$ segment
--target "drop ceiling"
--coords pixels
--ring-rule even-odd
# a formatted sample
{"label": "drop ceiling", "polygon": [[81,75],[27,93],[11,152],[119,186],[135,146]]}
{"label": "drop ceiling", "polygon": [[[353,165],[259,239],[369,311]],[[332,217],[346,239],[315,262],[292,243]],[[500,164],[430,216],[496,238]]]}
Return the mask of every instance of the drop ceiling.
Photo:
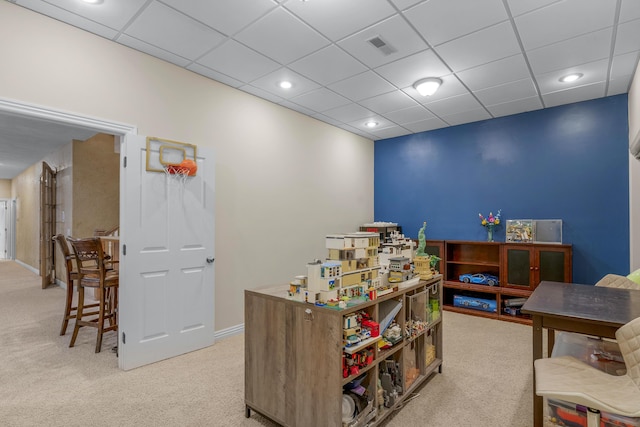
{"label": "drop ceiling", "polygon": [[[363,136],[377,140],[624,93],[628,92],[640,52],[640,0],[315,0],[104,0],[95,6],[78,0],[12,0],[14,3],[172,63],[225,84]],[[423,98],[413,87],[415,81],[428,77],[438,77],[444,83],[434,95]],[[560,83],[559,78],[574,71],[583,77],[572,83]],[[285,79],[294,85],[286,91],[277,85]],[[379,124],[374,128],[365,127],[368,120]]]}

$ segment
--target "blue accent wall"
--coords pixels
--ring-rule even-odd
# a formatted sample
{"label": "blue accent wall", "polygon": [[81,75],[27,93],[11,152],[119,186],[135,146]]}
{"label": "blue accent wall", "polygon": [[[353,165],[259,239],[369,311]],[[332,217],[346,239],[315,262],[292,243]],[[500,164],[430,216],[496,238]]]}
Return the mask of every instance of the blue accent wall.
{"label": "blue accent wall", "polygon": [[423,221],[427,221],[426,239],[485,241],[488,233],[480,224],[478,214],[488,215],[502,209],[503,224],[495,229],[495,241],[505,241],[504,219],[563,219],[563,243],[573,244],[573,282],[593,284],[607,273],[629,274],[629,229],[628,102],[625,94],[400,137],[376,141],[374,159],[375,175],[374,199],[375,221],[399,222],[406,236],[416,238]]}

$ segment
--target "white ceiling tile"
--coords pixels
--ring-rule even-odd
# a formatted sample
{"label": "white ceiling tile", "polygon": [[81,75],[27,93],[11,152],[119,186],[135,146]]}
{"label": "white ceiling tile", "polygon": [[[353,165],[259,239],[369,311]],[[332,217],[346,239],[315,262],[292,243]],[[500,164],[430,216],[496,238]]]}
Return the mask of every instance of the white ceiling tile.
{"label": "white ceiling tile", "polygon": [[[565,0],[515,18],[516,25],[525,50],[530,50],[584,34],[613,26],[616,7],[616,1],[588,0]],[[583,9],[586,13],[580,13],[576,17],[576,10]]]}
{"label": "white ceiling tile", "polygon": [[640,19],[631,21],[619,25],[617,34],[614,54],[618,55],[640,50]]}
{"label": "white ceiling tile", "polygon": [[489,106],[486,107],[494,117],[506,116],[525,112],[538,110],[543,108],[542,102],[538,96]]}
{"label": "white ceiling tile", "polygon": [[626,93],[628,94],[633,75],[629,75],[627,76],[620,76],[616,78],[611,79],[608,86],[606,96],[611,96]]}
{"label": "white ceiling tile", "polygon": [[341,127],[345,126],[345,124],[339,121],[320,113],[315,113],[310,116],[319,120],[337,127]]}
{"label": "white ceiling tile", "polygon": [[260,54],[233,40],[229,40],[212,50],[197,60],[197,63],[235,78],[244,82],[249,82],[273,71],[281,67],[278,63]]}
{"label": "white ceiling tile", "polygon": [[373,96],[393,91],[395,87],[382,78],[377,74],[371,71],[368,71],[340,81],[327,86],[331,89],[341,94],[354,101],[358,101]]}
{"label": "white ceiling tile", "polygon": [[411,98],[404,93],[399,91],[395,91],[366,99],[359,102],[362,105],[367,108],[380,114],[398,110],[418,105],[416,101]]}
{"label": "white ceiling tile", "polygon": [[492,119],[491,115],[484,109],[472,109],[474,110],[464,111],[459,113],[455,113],[447,116],[443,116],[440,118],[452,126],[474,122],[483,120]]}
{"label": "white ceiling tile", "polygon": [[402,127],[398,126],[390,127],[378,130],[375,132],[373,132],[375,139],[373,140],[379,140],[393,138],[406,135],[413,133],[412,132]]}
{"label": "white ceiling tile", "polygon": [[525,78],[531,75],[522,54],[518,54],[509,57],[478,66],[455,74],[472,90],[477,90],[495,86],[500,84]]}
{"label": "white ceiling tile", "polygon": [[339,121],[343,123],[349,123],[358,120],[366,118],[375,116],[375,113],[357,104],[353,103],[347,105],[328,110],[323,112],[323,114],[334,119]]}
{"label": "white ceiling tile", "polygon": [[91,21],[104,25],[116,30],[121,30],[134,16],[147,0],[114,0],[106,1],[100,4],[90,4],[75,0],[51,0],[47,1],[25,0],[20,0],[15,3],[23,6],[36,9],[43,8],[42,13],[47,14],[55,9],[61,9],[70,12],[77,17],[81,16],[86,18]]}
{"label": "white ceiling tile", "polygon": [[429,1],[427,0],[391,0],[392,3],[401,11],[406,9],[416,4],[425,1]]}
{"label": "white ceiling tile", "polygon": [[640,19],[640,2],[637,0],[622,0],[622,4],[620,12],[620,22],[623,23],[631,20]]}
{"label": "white ceiling tile", "polygon": [[418,102],[423,104],[437,100],[469,93],[467,89],[454,74],[451,74],[446,76],[441,76],[442,84],[434,94],[426,97],[419,94],[413,85],[402,89],[404,92]]}
{"label": "white ceiling tile", "polygon": [[508,2],[510,11],[513,16],[517,16],[522,14],[545,6],[549,4],[558,2],[563,0],[507,0]]}
{"label": "white ceiling tile", "polygon": [[331,45],[290,64],[289,68],[323,85],[327,85],[363,72],[367,69],[366,67],[335,45]]}
{"label": "white ceiling tile", "polygon": [[[318,84],[287,68],[281,68],[277,70],[251,82],[251,85],[259,88],[286,99],[289,99],[320,87]],[[287,81],[291,82],[293,86],[289,89],[283,89],[278,84],[283,81]]]}
{"label": "white ceiling tile", "polygon": [[268,14],[249,27],[237,34],[236,39],[257,51],[285,65],[317,50],[329,44],[328,40],[285,10],[278,8]]}
{"label": "white ceiling tile", "polygon": [[291,99],[291,101],[316,112],[321,112],[344,105],[349,104],[349,100],[325,88],[322,88],[300,95]]}
{"label": "white ceiling tile", "polygon": [[[429,47],[424,41],[406,22],[401,16],[396,15],[378,24],[374,25],[339,42],[339,46],[371,68],[376,67],[424,50]],[[394,52],[386,54],[367,41],[375,37],[381,38]]]}
{"label": "white ceiling tile", "polygon": [[603,97],[605,93],[605,84],[602,82],[588,85],[542,95],[544,103],[547,108],[574,102],[580,102],[597,98]]}
{"label": "white ceiling tile", "polygon": [[[114,39],[118,34],[119,27],[115,29],[86,18],[61,7],[38,0],[18,0],[17,4],[58,20],[93,33],[108,39]],[[74,6],[79,3],[67,0],[66,4],[70,6],[72,2]],[[94,7],[93,5],[85,5],[87,6]]]}
{"label": "white ceiling tile", "polygon": [[[83,5],[74,0],[14,0],[18,5],[141,51],[224,84],[373,140],[406,132],[418,132],[486,118],[516,113],[627,92],[640,56],[640,0],[297,0],[106,0],[99,6]],[[432,97],[421,97],[411,85],[426,77],[440,77],[444,83]],[[385,57],[366,40],[378,36],[396,50]],[[572,70],[585,75],[569,89],[557,79]],[[362,119],[374,116],[385,123],[374,130],[362,129]],[[286,78],[294,87],[286,91],[276,85]],[[522,51],[522,44],[538,48]],[[613,16],[618,5],[620,10],[618,18]]]}
{"label": "white ceiling tile", "polygon": [[217,81],[226,85],[237,88],[244,84],[242,82],[231,77],[210,69],[201,65],[194,63],[193,63],[186,68],[196,73]]}
{"label": "white ceiling tile", "polygon": [[448,126],[448,124],[438,118],[432,118],[415,122],[406,124],[403,124],[403,127],[410,130],[415,133],[428,131],[443,128]]}
{"label": "white ceiling tile", "polygon": [[613,58],[610,77],[612,79],[618,78],[624,76],[633,75],[636,69],[640,55],[640,51],[633,52],[621,55],[615,56]]}
{"label": "white ceiling tile", "polygon": [[470,94],[465,94],[428,103],[426,106],[431,112],[440,117],[456,114],[460,112],[474,110],[482,107],[475,98]]}
{"label": "white ceiling tile", "polygon": [[435,49],[447,64],[456,72],[460,71],[514,55],[520,52],[520,47],[514,33],[510,22],[504,22],[441,45]]}
{"label": "white ceiling tile", "polygon": [[449,69],[431,50],[427,50],[379,67],[374,70],[380,75],[399,88],[402,88],[413,85],[417,80],[428,77],[440,77],[452,73]]}
{"label": "white ceiling tile", "polygon": [[193,60],[220,43],[224,38],[221,34],[198,22],[160,3],[151,3],[124,32],[128,35],[146,41],[150,44],[180,56]]}
{"label": "white ceiling tile", "polygon": [[232,35],[263,15],[268,11],[276,7],[276,4],[270,0],[192,0],[188,1],[180,0],[161,0],[165,3],[197,20],[202,22],[226,35]]}
{"label": "white ceiling tile", "polygon": [[[356,128],[369,133],[375,135],[382,129],[392,127],[396,127],[397,125],[389,120],[381,116],[373,115],[366,118],[355,120],[347,124]],[[370,128],[365,124],[371,121],[378,123],[378,126],[374,128]]]}
{"label": "white ceiling tile", "polygon": [[259,88],[255,87],[251,85],[244,85],[238,88],[245,92],[249,93],[258,97],[275,103],[279,103],[285,100],[281,99],[283,98],[277,96],[272,93],[263,90]]}
{"label": "white ceiling tile", "polygon": [[387,0],[323,0],[306,2],[296,1],[290,1],[283,5],[331,40],[335,41],[397,13]]}
{"label": "white ceiling tile", "polygon": [[385,113],[385,117],[398,124],[403,125],[407,123],[412,123],[424,120],[435,117],[431,113],[421,106],[412,107],[387,113]]}
{"label": "white ceiling tile", "polygon": [[[609,66],[609,61],[606,59],[597,61],[547,73],[536,75],[536,81],[542,94],[560,91],[573,87],[582,86],[605,81],[606,79]],[[584,76],[575,82],[568,83],[560,82],[559,78],[574,73],[580,73]]]}
{"label": "white ceiling tile", "polygon": [[479,90],[475,92],[476,97],[485,105],[491,105],[514,101],[517,100],[537,96],[537,92],[533,81],[529,78],[521,80],[519,80],[490,88]]}
{"label": "white ceiling tile", "polygon": [[403,13],[407,18],[426,39],[432,46],[436,46],[459,37],[466,35],[508,19],[502,0],[433,0],[419,4]]}
{"label": "white ceiling tile", "polygon": [[298,112],[305,115],[311,116],[317,112],[313,110],[292,102],[288,100],[284,100],[284,101],[278,103],[278,104],[290,109]]}
{"label": "white ceiling tile", "polygon": [[529,51],[527,55],[534,74],[546,73],[551,71],[563,69],[580,64],[596,61],[608,57],[610,51],[612,30],[611,28],[599,31],[540,48]]}
{"label": "white ceiling tile", "polygon": [[121,34],[116,40],[117,42],[129,47],[156,57],[172,63],[182,67],[185,67],[193,61],[179,56],[168,52],[155,46],[146,43],[140,40],[130,37],[125,34]]}

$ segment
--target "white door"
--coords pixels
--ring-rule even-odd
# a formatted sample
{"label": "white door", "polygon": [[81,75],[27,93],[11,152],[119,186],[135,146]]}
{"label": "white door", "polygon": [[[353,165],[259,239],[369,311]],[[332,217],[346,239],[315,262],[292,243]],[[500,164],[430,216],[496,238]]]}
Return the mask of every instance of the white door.
{"label": "white door", "polygon": [[7,259],[7,236],[8,224],[7,220],[9,216],[8,215],[8,204],[5,200],[0,200],[0,259]]}
{"label": "white door", "polygon": [[214,162],[212,149],[197,147],[197,175],[188,178],[184,185],[171,181],[165,174],[146,170],[147,155],[146,138],[127,134],[122,148],[120,226],[119,348],[119,364],[122,369],[130,369],[206,347],[214,344]]}

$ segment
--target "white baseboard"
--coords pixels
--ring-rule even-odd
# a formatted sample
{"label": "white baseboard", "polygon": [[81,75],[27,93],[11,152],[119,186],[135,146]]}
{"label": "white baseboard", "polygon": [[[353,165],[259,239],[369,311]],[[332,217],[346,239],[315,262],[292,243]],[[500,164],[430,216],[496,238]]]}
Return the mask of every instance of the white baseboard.
{"label": "white baseboard", "polygon": [[215,341],[221,340],[244,332],[244,324],[241,324],[224,329],[215,332]]}
{"label": "white baseboard", "polygon": [[13,260],[18,264],[31,271],[37,275],[40,275],[39,269],[37,269],[17,259]]}

